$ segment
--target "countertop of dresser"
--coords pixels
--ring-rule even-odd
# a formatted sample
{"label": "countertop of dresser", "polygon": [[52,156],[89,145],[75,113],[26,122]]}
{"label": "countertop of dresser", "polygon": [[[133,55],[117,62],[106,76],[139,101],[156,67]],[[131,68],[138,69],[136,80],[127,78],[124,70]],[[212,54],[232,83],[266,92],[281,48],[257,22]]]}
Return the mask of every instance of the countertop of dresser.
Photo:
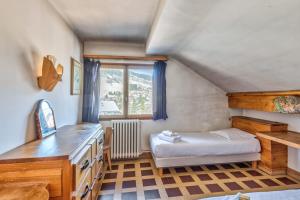
{"label": "countertop of dresser", "polygon": [[100,130],[101,126],[100,124],[82,123],[84,124],[72,125],[67,125],[62,127],[58,129],[56,133],[45,138],[40,140],[37,140],[27,143],[7,152],[1,155],[0,156],[0,163],[15,162],[20,162],[37,160],[54,159],[67,159],[71,160],[88,142],[95,134],[96,132]]}

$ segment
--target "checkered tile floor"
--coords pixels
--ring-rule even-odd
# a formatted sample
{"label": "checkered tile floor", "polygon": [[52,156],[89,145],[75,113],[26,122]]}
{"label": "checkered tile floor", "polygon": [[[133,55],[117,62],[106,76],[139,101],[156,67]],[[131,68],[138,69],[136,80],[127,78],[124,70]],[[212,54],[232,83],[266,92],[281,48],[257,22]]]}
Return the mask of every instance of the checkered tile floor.
{"label": "checkered tile floor", "polygon": [[164,177],[159,177],[152,159],[141,159],[139,160],[114,162],[111,171],[107,170],[103,178],[103,182],[98,200],[132,200],[139,199],[143,200],[154,199],[166,199],[175,200],[186,199],[195,199],[213,196],[232,194],[239,192],[246,192],[263,191],[280,190],[296,188],[300,188],[300,183],[292,178],[284,176],[270,176],[259,170],[252,169],[248,163],[225,164],[219,165],[211,165],[187,167],[183,167],[164,169]]}

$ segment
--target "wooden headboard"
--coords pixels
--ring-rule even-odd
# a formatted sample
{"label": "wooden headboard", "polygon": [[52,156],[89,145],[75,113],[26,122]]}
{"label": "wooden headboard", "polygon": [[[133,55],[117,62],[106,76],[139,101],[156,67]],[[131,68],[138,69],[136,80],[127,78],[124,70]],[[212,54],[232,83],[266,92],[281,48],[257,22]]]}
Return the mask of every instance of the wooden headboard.
{"label": "wooden headboard", "polygon": [[258,132],[262,132],[279,131],[287,131],[288,129],[288,124],[283,123],[279,122],[269,121],[255,118],[240,116],[233,116],[232,119],[232,126],[233,128],[237,128],[250,133],[255,134]]}

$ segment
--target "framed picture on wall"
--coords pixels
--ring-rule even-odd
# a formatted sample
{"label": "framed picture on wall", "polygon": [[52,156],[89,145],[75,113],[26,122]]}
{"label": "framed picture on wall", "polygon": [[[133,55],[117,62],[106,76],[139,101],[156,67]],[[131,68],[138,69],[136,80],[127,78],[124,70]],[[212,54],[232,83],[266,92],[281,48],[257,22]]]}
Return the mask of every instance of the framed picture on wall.
{"label": "framed picture on wall", "polygon": [[80,95],[81,91],[82,73],[82,67],[81,63],[73,58],[71,58],[71,95]]}

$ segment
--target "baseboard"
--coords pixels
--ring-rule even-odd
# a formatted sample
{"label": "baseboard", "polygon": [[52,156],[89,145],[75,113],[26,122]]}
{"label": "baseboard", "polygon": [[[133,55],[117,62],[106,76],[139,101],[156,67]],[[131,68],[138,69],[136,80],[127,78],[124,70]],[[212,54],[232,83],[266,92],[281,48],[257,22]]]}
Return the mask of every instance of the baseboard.
{"label": "baseboard", "polygon": [[139,157],[135,158],[127,158],[115,159],[111,159],[114,161],[124,161],[129,160],[144,159],[152,159],[152,153],[149,151],[145,151],[141,153]]}
{"label": "baseboard", "polygon": [[144,159],[152,159],[152,155],[151,151],[146,151],[142,152],[142,153],[139,157],[139,158]]}
{"label": "baseboard", "polygon": [[289,168],[287,170],[287,175],[297,180],[300,180],[300,172],[297,171],[293,169]]}

